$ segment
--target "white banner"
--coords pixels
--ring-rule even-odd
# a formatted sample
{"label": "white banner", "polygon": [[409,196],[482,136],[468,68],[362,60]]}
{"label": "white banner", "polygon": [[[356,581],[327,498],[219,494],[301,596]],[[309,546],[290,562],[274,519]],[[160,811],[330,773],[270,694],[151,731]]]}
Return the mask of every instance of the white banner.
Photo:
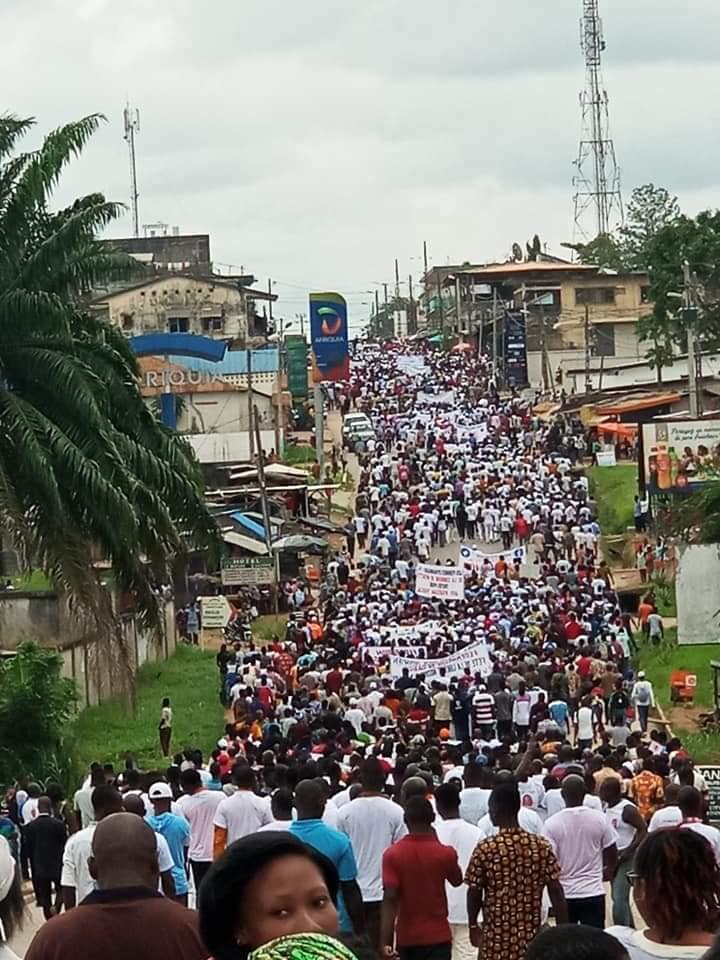
{"label": "white banner", "polygon": [[459,561],[466,575],[476,572],[480,572],[485,561],[489,561],[494,565],[502,556],[509,565],[519,560],[522,565],[527,562],[527,551],[525,547],[518,547],[497,553],[484,553],[476,547],[462,543],[459,552]]}
{"label": "white banner", "polygon": [[459,567],[424,564],[418,564],[416,578],[416,593],[420,596],[442,599],[455,600],[464,600],[464,577],[463,570]]}
{"label": "white banner", "polygon": [[396,655],[392,655],[390,659],[390,671],[392,677],[401,677],[406,668],[411,677],[423,674],[428,681],[444,677],[446,681],[462,674],[467,667],[473,673],[479,673],[484,676],[488,676],[493,670],[487,645],[483,642],[476,642],[457,652],[447,657],[442,658],[422,660]]}
{"label": "white banner", "polygon": [[401,355],[397,357],[396,366],[402,372],[408,375],[422,375],[426,373],[427,369],[425,359],[422,355]]}
{"label": "white banner", "polygon": [[439,405],[447,405],[452,406],[455,402],[455,391],[451,389],[434,394],[428,393],[424,391],[418,391],[416,398],[418,404],[423,403],[430,406]]}
{"label": "white banner", "polygon": [[426,646],[406,647],[368,646],[363,651],[375,664],[383,659],[395,655],[409,659],[426,659],[427,655],[427,650]]}

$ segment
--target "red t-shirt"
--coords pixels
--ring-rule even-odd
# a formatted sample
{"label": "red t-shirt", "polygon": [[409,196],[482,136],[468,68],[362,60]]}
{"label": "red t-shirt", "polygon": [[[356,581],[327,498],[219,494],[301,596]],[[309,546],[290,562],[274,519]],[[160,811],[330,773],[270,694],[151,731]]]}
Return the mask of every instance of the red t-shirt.
{"label": "red t-shirt", "polygon": [[399,947],[442,944],[451,942],[445,881],[460,883],[462,878],[456,851],[440,843],[433,834],[407,835],[387,849],[383,856],[382,872],[384,888],[396,888],[398,899],[396,926],[396,940]]}
{"label": "red t-shirt", "polygon": [[568,620],[565,625],[565,629],[568,640],[572,641],[578,638],[583,632],[583,628],[577,620]]}
{"label": "red t-shirt", "polygon": [[584,656],[580,656],[576,662],[576,668],[579,675],[582,679],[586,679],[590,672],[592,661],[590,657]]}

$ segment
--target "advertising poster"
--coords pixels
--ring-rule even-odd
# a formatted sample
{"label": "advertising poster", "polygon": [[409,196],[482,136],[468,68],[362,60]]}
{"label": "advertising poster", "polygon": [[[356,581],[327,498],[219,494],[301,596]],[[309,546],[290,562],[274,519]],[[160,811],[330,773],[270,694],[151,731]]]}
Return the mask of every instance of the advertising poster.
{"label": "advertising poster", "polygon": [[688,493],[702,483],[720,479],[720,420],[697,420],[660,421],[646,424],[642,428],[644,477],[646,490],[652,494]]}
{"label": "advertising poster", "polygon": [[420,596],[450,600],[464,600],[464,577],[463,570],[458,567],[426,564],[418,564],[416,578],[416,593]]}
{"label": "advertising poster", "polygon": [[309,301],[311,340],[313,355],[313,381],[316,383],[324,381],[341,381],[349,378],[349,353],[347,307],[345,299],[339,294],[330,292],[310,294]]}

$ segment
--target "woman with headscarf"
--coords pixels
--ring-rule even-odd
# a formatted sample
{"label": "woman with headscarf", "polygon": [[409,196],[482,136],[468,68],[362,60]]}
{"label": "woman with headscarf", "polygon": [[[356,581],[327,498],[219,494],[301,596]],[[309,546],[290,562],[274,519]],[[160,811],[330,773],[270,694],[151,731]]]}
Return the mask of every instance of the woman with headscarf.
{"label": "woman with headscarf", "polygon": [[24,901],[21,888],[20,874],[5,837],[0,836],[0,960],[20,960],[7,944],[21,927],[24,915]]}
{"label": "woman with headscarf", "polygon": [[336,934],[338,927],[336,906],[339,883],[337,872],[329,860],[287,832],[270,832],[249,834],[232,844],[213,865],[201,884],[198,900],[200,931],[205,944],[214,960],[245,960],[250,953],[277,939],[300,934]]}

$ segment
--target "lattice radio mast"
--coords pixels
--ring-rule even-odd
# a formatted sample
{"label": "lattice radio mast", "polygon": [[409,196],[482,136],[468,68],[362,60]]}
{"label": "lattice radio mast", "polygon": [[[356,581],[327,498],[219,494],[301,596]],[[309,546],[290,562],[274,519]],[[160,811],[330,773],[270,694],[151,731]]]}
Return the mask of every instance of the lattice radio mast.
{"label": "lattice radio mast", "polygon": [[598,6],[599,0],[583,0],[583,16],[580,21],[581,33],[581,49],[585,58],[586,72],[585,88],[580,96],[582,116],[582,132],[573,184],[575,189],[574,204],[574,239],[588,241],[599,235],[609,233],[623,222],[623,207],[620,182],[620,172],[616,159],[614,144],[609,131],[608,96],[603,84],[602,73],[602,53],[606,48]]}
{"label": "lattice radio mast", "polygon": [[139,111],[130,107],[127,102],[124,112],[124,138],[128,144],[130,165],[130,195],[133,220],[133,236],[139,237],[138,194],[135,144],[135,137],[140,128],[139,119]]}

